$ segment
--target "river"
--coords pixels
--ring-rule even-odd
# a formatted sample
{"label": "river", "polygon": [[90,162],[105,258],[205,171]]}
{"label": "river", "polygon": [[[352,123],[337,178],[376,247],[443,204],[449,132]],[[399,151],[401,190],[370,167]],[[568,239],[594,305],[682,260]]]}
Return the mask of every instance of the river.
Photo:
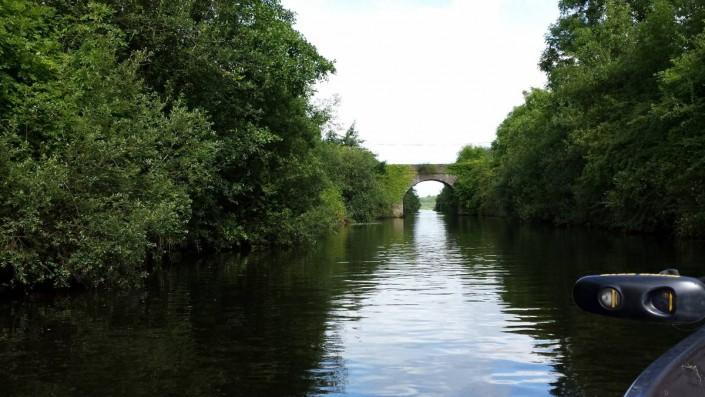
{"label": "river", "polygon": [[581,312],[571,301],[571,286],[579,276],[590,273],[658,270],[677,266],[684,274],[703,275],[705,255],[702,242],[674,242],[650,236],[624,236],[602,231],[518,225],[503,220],[449,217],[423,210],[414,218],[351,226],[311,248],[277,253],[197,258],[162,272],[142,291],[94,292],[0,303],[0,396],[545,396],[620,396],[642,369],[693,329],[604,318]]}

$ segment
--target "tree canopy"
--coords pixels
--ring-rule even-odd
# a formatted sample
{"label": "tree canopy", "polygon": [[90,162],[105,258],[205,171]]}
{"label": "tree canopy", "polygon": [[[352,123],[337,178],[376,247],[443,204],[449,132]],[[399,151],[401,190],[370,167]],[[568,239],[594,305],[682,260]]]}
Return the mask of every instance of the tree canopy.
{"label": "tree canopy", "polygon": [[322,140],[331,116],[329,110],[313,105],[314,84],[334,72],[333,63],[323,57],[293,26],[295,17],[276,0],[215,1],[195,0],[156,1],[146,0],[0,0],[0,224],[0,287],[128,286],[139,284],[148,272],[176,250],[193,249],[201,252],[309,242],[342,224],[346,219],[365,220],[381,215],[388,199],[386,166],[363,148],[354,125],[337,141]]}
{"label": "tree canopy", "polygon": [[511,112],[497,130],[497,137],[485,156],[469,164],[465,149],[460,155],[455,169],[460,177],[455,194],[461,205],[470,212],[502,214],[530,220],[599,225],[632,231],[657,231],[692,236],[705,235],[705,188],[704,184],[705,133],[703,121],[705,93],[705,75],[703,71],[705,4],[694,0],[564,0],[560,2],[561,16],[550,28],[541,66],[548,76],[548,87],[525,92],[525,102]]}

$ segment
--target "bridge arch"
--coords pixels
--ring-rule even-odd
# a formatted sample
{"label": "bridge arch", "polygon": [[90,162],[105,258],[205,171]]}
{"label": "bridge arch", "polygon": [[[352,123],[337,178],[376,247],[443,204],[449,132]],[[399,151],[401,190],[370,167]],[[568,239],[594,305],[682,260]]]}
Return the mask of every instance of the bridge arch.
{"label": "bridge arch", "polygon": [[[457,179],[456,175],[451,174],[447,164],[406,164],[414,170],[414,179],[409,184],[403,194],[405,194],[412,188],[421,182],[430,181],[436,181],[453,188]],[[392,206],[391,213],[392,217],[400,218],[404,216],[403,200],[404,196],[402,195],[397,203]]]}

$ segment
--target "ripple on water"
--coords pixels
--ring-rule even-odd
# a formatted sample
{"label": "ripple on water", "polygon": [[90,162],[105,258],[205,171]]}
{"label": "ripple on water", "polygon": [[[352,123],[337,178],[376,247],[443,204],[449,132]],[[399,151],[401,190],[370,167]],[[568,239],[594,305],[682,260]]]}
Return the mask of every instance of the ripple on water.
{"label": "ripple on water", "polygon": [[[329,336],[339,340],[347,374],[345,392],[352,395],[461,395],[468,390],[483,390],[492,395],[512,394],[518,390],[531,394],[546,394],[556,378],[549,356],[538,353],[535,340],[514,330],[532,329],[532,320],[507,312],[500,294],[503,290],[502,279],[509,271],[497,265],[498,256],[487,247],[464,251],[449,237],[443,221],[435,214],[422,213],[414,225],[414,234],[400,243],[382,246],[374,258],[363,262],[377,265],[371,280],[359,283],[349,276],[346,291],[335,301],[339,304],[351,300],[358,302],[356,318],[351,319],[337,313],[328,323]],[[551,351],[552,344],[545,341],[539,349],[543,352]]]}
{"label": "ripple on water", "polygon": [[348,228],[314,249],[237,258],[209,258],[169,269],[144,291],[123,293],[101,292],[48,302],[0,304],[0,394],[12,396],[56,395],[173,396],[290,396],[321,395],[374,396],[468,396],[621,395],[640,370],[688,332],[671,328],[615,321],[580,313],[571,302],[571,286],[576,277],[590,272],[660,270],[664,263],[693,263],[683,274],[699,274],[705,254],[691,246],[681,257],[643,237],[618,237],[568,230],[537,229],[488,220],[445,218],[427,210],[414,219],[394,220]]}

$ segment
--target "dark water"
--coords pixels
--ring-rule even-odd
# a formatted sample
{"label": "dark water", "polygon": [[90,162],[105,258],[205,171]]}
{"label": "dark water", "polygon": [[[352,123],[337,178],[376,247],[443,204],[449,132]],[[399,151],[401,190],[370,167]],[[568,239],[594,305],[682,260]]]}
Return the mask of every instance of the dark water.
{"label": "dark water", "polygon": [[571,287],[577,276],[599,272],[652,271],[678,266],[685,274],[705,274],[705,251],[701,242],[676,243],[645,236],[619,236],[602,232],[519,226],[497,220],[449,219],[425,210],[417,218],[350,227],[312,249],[268,255],[209,258],[165,272],[144,291],[92,293],[46,301],[0,303],[0,396],[279,396],[334,395],[365,396],[464,396],[621,395],[644,367],[690,330],[596,317],[579,311],[571,301]]}

